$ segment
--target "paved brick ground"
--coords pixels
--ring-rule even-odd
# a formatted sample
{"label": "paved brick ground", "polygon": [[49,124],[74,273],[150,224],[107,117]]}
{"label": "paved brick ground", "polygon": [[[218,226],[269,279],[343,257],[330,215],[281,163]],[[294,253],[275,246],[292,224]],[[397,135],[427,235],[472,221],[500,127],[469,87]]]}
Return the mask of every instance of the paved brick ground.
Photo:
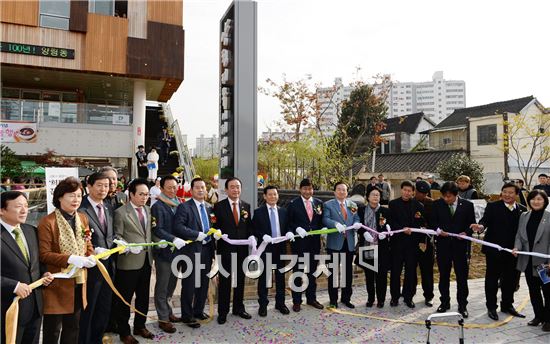
{"label": "paved brick ground", "polygon": [[[397,308],[390,308],[388,299],[383,309],[365,307],[366,293],[364,286],[359,285],[354,287],[352,301],[357,307],[352,310],[342,306],[339,310],[356,314],[357,315],[339,314],[326,310],[320,311],[304,305],[301,312],[284,316],[273,309],[273,298],[268,309],[268,317],[262,318],[257,315],[258,306],[255,300],[245,301],[247,311],[254,317],[250,320],[244,320],[229,314],[226,325],[218,325],[214,319],[205,323],[198,329],[193,330],[181,324],[176,324],[178,331],[171,335],[163,334],[154,320],[149,321],[148,328],[158,336],[153,340],[139,339],[140,342],[175,343],[307,343],[349,342],[356,343],[368,342],[373,343],[426,342],[427,331],[424,325],[397,323],[395,319],[423,323],[427,316],[435,312],[438,302],[431,308],[424,306],[420,286],[416,298],[417,306],[413,311],[401,303]],[[528,298],[527,287],[522,276],[520,289],[516,294],[516,308],[521,309],[527,315],[527,319],[511,318],[500,312],[501,325],[491,328],[465,328],[465,341],[471,343],[550,343],[550,333],[543,333],[540,327],[535,328],[525,325],[534,315]],[[470,293],[468,309],[471,316],[466,321],[467,326],[471,324],[496,325],[486,316],[483,279],[469,280]],[[458,342],[458,328],[445,326],[432,326],[431,343]],[[320,303],[328,304],[328,295],[326,290],[321,290],[318,294]],[[149,314],[155,316],[154,305],[151,303]],[[119,343],[118,336],[111,336],[111,342]],[[452,300],[452,311],[456,311],[456,302]],[[290,297],[287,297],[287,306],[291,306]],[[454,284],[450,295],[455,295]],[[179,306],[179,302],[175,301],[174,305]],[[371,316],[379,319],[367,318]]]}

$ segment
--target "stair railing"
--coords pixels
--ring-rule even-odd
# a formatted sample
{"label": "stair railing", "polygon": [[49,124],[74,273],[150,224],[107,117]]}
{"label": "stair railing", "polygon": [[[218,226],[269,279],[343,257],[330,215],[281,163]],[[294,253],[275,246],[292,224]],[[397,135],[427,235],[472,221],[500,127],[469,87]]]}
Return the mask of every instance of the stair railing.
{"label": "stair railing", "polygon": [[168,104],[163,103],[162,106],[163,112],[167,122],[168,126],[172,129],[178,150],[178,154],[179,166],[181,166],[185,169],[183,170],[185,181],[191,181],[195,175],[195,171],[193,163],[187,144],[183,140],[180,129],[179,125],[178,120],[174,120],[172,113]]}

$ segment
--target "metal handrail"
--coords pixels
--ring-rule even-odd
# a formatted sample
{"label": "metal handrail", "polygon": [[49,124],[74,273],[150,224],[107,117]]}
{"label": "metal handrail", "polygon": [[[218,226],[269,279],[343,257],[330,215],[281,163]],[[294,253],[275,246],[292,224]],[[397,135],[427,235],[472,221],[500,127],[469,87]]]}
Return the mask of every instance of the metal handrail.
{"label": "metal handrail", "polygon": [[161,104],[168,126],[172,128],[178,149],[178,153],[179,165],[184,167],[184,176],[186,181],[191,181],[195,175],[195,171],[192,159],[191,158],[187,144],[183,142],[178,120],[174,120],[169,105],[165,103]]}

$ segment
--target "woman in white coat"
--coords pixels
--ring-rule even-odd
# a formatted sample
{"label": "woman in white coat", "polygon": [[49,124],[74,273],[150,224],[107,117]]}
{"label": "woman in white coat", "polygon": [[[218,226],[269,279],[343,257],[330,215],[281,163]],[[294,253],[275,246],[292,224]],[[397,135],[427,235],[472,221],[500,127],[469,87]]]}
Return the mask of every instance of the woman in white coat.
{"label": "woman in white coat", "polygon": [[148,179],[148,180],[153,182],[155,181],[157,177],[159,154],[157,153],[155,148],[152,148],[150,152],[148,153],[147,157]]}

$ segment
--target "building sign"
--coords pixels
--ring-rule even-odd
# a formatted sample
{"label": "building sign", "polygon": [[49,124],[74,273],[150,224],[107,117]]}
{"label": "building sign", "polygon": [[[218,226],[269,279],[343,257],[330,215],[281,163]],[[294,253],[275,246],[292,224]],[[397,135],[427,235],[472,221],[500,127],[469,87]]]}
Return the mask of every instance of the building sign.
{"label": "building sign", "polygon": [[53,203],[53,193],[58,183],[68,177],[75,177],[78,179],[78,167],[71,167],[67,168],[65,167],[61,168],[53,167],[45,167],[45,176],[47,196],[47,210],[48,214],[55,210]]}
{"label": "building sign", "polygon": [[21,54],[48,57],[70,59],[75,59],[75,50],[73,49],[60,48],[56,47],[40,46],[27,44],[8,42],[0,42],[1,52]]}
{"label": "building sign", "polygon": [[36,142],[37,136],[37,127],[36,123],[32,122],[14,121],[2,121],[0,124],[0,141],[3,143],[31,143]]}
{"label": "building sign", "polygon": [[112,119],[113,126],[114,125],[130,125],[130,116],[128,115],[121,115],[113,114]]}

